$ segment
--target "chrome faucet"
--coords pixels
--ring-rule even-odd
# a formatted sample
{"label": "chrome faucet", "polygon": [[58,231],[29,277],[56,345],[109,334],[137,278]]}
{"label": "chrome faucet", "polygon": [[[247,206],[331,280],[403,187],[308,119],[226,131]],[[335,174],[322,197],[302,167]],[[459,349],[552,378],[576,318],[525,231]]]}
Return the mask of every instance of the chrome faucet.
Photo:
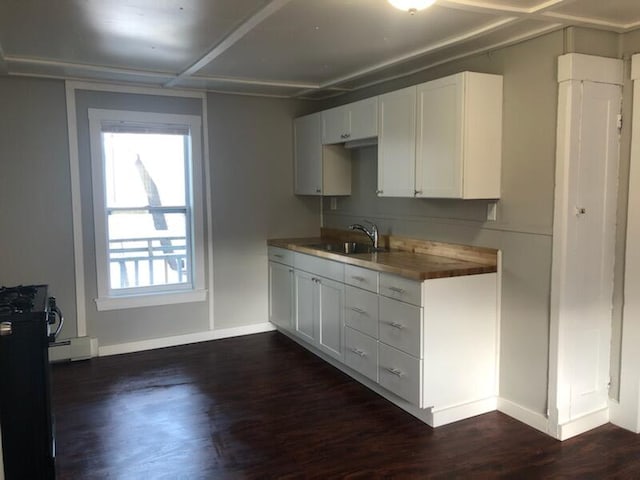
{"label": "chrome faucet", "polygon": [[378,250],[379,236],[378,228],[375,223],[365,220],[364,222],[370,225],[372,227],[369,229],[364,226],[360,224],[353,224],[348,227],[351,230],[357,230],[361,231],[366,234],[372,243],[374,250]]}

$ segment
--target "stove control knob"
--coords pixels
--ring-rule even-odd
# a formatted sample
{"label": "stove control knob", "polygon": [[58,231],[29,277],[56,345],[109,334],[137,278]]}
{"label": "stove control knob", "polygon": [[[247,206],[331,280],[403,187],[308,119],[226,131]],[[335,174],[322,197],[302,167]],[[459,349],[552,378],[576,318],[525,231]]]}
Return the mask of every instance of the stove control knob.
{"label": "stove control knob", "polygon": [[12,323],[10,322],[1,322],[0,325],[0,336],[7,336],[12,335]]}

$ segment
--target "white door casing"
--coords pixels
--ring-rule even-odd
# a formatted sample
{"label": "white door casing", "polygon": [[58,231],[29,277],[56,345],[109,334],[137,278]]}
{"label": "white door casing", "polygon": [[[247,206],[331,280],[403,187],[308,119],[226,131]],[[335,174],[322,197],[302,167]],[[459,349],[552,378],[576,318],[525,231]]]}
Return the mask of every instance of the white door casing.
{"label": "white door casing", "polygon": [[622,61],[569,53],[559,58],[559,102],[551,300],[549,403],[550,433],[563,440],[608,421],[608,393],[616,213],[619,149],[618,119],[621,102]]}
{"label": "white door casing", "polygon": [[619,402],[611,401],[611,422],[640,434],[640,270],[640,250],[637,246],[640,242],[640,55],[634,55],[632,59],[633,101],[633,120],[632,129],[627,220],[627,232],[625,258],[624,298],[622,326],[623,332],[621,350],[620,392]]}

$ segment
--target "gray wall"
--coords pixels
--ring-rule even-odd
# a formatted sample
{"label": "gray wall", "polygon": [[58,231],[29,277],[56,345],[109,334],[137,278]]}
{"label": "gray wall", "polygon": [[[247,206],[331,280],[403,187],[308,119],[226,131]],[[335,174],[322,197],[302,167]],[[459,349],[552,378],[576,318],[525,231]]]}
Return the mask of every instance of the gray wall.
{"label": "gray wall", "polygon": [[228,328],[268,321],[267,301],[268,287],[266,245],[266,238],[319,235],[319,199],[293,196],[293,141],[292,118],[305,113],[303,104],[293,101],[255,97],[208,94],[209,131],[213,205],[213,243],[215,328]]}
{"label": "gray wall", "polygon": [[[69,319],[76,319],[72,232],[71,201],[64,82],[10,77],[0,77],[0,285],[45,283],[50,285],[50,294],[55,295],[61,308]],[[65,338],[77,335],[73,320],[65,324],[61,336]]]}
{"label": "gray wall", "polygon": [[[215,329],[230,328],[267,321],[266,238],[281,236],[317,235],[319,226],[319,199],[296,198],[293,191],[292,119],[310,108],[304,102],[225,95],[210,95],[207,103],[209,127],[210,163],[212,172],[213,214],[207,211],[207,221],[213,221],[213,240],[214,270],[213,300],[215,307]],[[64,81],[1,77],[0,85],[0,283],[5,285],[40,282],[48,283],[64,309],[68,321],[62,333],[65,338],[76,336],[75,285],[72,232],[71,194]],[[82,200],[85,279],[88,335],[98,337],[100,346],[206,331],[209,326],[207,302],[98,312],[93,300],[97,292],[93,229],[90,166],[87,126],[87,107],[181,113],[200,113],[202,101],[167,97],[102,93],[79,91],[77,97]]]}
{"label": "gray wall", "polygon": [[557,109],[556,58],[564,52],[564,33],[559,31],[524,43],[451,63],[392,83],[379,85],[365,92],[357,92],[360,98],[465,70],[502,74],[504,78],[502,195],[498,205],[498,221],[485,222],[487,201],[395,199],[380,199],[376,197],[376,147],[356,151],[353,160],[353,196],[338,199],[338,209],[331,211],[329,202],[325,201],[325,225],[342,227],[365,218],[374,219],[385,232],[449,242],[493,247],[502,250],[503,264],[500,370],[500,393],[502,397],[542,414],[546,413],[548,378],[549,309]]}

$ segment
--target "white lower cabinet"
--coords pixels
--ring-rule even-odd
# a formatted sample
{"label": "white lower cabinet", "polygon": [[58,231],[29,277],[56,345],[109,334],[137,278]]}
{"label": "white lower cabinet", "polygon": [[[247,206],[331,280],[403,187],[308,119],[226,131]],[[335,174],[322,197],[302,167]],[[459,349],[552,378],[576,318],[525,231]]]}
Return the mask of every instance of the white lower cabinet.
{"label": "white lower cabinet", "polygon": [[318,298],[316,290],[316,278],[311,274],[303,271],[295,270],[294,277],[295,304],[294,311],[294,321],[295,331],[298,336],[304,340],[315,344],[317,325]]}
{"label": "white lower cabinet", "polygon": [[269,264],[269,321],[277,326],[290,331],[293,329],[292,319],[293,321],[293,275],[294,271],[292,266],[270,261]]}
{"label": "white lower cabinet", "polygon": [[[409,408],[404,401],[418,409],[430,409],[431,421],[436,426],[494,409],[497,392],[496,360],[497,356],[497,274],[493,273],[416,281],[359,267],[355,269],[340,263],[296,253],[293,259],[293,272],[270,262],[270,282],[280,282],[280,287],[270,287],[270,317],[281,311],[278,316],[287,317],[287,278],[293,278],[292,327],[290,331],[316,349],[344,364],[345,371],[355,371],[381,387],[403,408]],[[280,328],[287,330],[286,322],[272,321]],[[352,285],[366,283],[367,290]]]}
{"label": "white lower cabinet", "polygon": [[343,354],[344,299],[345,295],[344,284],[339,282],[323,278],[318,278],[317,283],[318,305],[318,331],[317,342],[320,349],[332,357],[342,360]]}
{"label": "white lower cabinet", "polygon": [[419,359],[399,350],[380,342],[379,347],[379,364],[378,368],[380,385],[414,405],[422,407],[421,395],[422,391],[422,363]]}
{"label": "white lower cabinet", "polygon": [[361,333],[349,327],[345,327],[345,353],[344,357],[346,365],[375,382],[378,382],[378,341],[370,336]]}
{"label": "white lower cabinet", "polygon": [[[343,282],[320,276],[317,273],[294,269],[294,319],[295,333],[302,339],[312,344],[325,353],[341,361],[343,357],[344,335],[344,320],[345,288]],[[328,275],[334,275],[338,278],[342,265],[335,262],[326,261],[329,265],[319,265],[319,270]],[[296,263],[306,267],[313,266],[318,259],[304,255],[296,254]]]}

